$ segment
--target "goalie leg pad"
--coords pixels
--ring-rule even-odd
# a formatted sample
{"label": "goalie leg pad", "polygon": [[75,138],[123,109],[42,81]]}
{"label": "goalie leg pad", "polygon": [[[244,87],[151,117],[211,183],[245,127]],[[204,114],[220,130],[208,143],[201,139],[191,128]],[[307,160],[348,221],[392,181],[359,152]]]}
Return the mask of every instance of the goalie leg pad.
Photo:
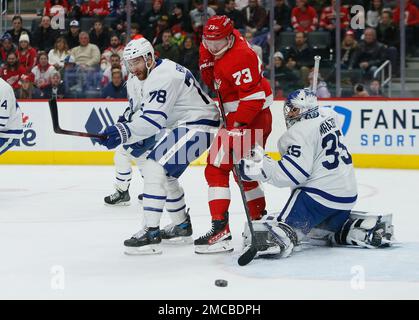
{"label": "goalie leg pad", "polygon": [[[298,243],[298,237],[296,231],[286,223],[278,221],[275,216],[269,215],[271,216],[265,216],[260,220],[253,221],[252,224],[255,234],[257,246],[258,254],[259,257],[277,255],[283,257],[288,257],[292,252]],[[247,223],[243,234],[245,247],[251,245],[251,236]]]}
{"label": "goalie leg pad", "polygon": [[331,241],[332,245],[349,245],[367,248],[382,248],[391,246],[392,242],[394,242],[394,227],[392,224],[392,214],[377,214],[358,211],[353,211],[350,215],[349,219],[345,222],[340,231],[331,236]]}

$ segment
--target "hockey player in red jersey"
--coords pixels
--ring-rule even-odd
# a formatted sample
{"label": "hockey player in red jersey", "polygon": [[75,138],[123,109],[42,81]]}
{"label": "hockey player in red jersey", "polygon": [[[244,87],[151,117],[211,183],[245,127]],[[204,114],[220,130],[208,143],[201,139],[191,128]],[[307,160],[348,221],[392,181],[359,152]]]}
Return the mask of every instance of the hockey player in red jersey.
{"label": "hockey player in red jersey", "polygon": [[[237,160],[247,153],[250,147],[256,143],[264,146],[271,131],[272,117],[269,107],[273,100],[272,91],[268,81],[262,76],[261,63],[257,55],[238,31],[233,28],[232,20],[225,16],[214,16],[209,18],[204,28],[203,39],[200,49],[200,68],[203,80],[211,90],[217,90],[222,98],[225,111],[227,115],[225,130],[220,130],[217,138],[210,149],[205,172],[205,176],[209,186],[209,206],[212,219],[212,227],[208,233],[195,240],[195,253],[210,253],[232,251],[234,247],[230,245],[231,235],[229,227],[228,210],[230,203],[229,177],[233,167],[232,150]],[[265,201],[264,194],[258,183],[253,181],[243,183],[250,214],[253,220],[260,219],[265,211]],[[237,145],[237,139],[243,140]]]}

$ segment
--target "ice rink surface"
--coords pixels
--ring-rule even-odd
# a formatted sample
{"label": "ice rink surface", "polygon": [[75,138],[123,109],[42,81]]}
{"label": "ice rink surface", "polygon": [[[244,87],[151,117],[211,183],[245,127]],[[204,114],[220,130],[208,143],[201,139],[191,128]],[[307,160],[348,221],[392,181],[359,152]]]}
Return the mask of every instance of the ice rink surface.
{"label": "ice rink surface", "polygon": [[[127,256],[123,254],[123,241],[137,231],[142,212],[135,198],[142,188],[137,171],[131,185],[132,206],[112,208],[104,206],[103,197],[113,192],[113,166],[10,166],[2,165],[0,169],[0,298],[59,299],[341,299],[419,299],[419,171],[362,169],[356,170],[359,188],[357,210],[392,212],[396,238],[401,244],[396,247],[379,250],[311,247],[293,254],[290,258],[281,260],[255,260],[246,267],[239,267],[236,260],[241,252],[241,234],[245,220],[238,188],[233,187],[230,215],[235,250],[232,254],[200,255],[194,254],[192,245],[180,247],[164,246],[162,255],[144,256]],[[207,232],[211,225],[207,201],[207,187],[203,174],[203,167],[190,167],[181,179],[191,215],[195,238]],[[288,199],[289,190],[265,185],[269,213],[279,211]],[[214,286],[215,279],[226,279],[229,285],[224,288]],[[165,212],[162,222],[166,224],[169,220]]]}

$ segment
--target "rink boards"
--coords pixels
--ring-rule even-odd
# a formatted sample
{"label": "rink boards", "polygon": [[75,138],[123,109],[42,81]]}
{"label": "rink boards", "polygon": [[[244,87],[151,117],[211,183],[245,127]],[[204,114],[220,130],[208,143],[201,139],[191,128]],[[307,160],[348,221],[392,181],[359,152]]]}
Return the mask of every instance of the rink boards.
{"label": "rink boards", "polygon": [[[328,106],[338,113],[342,127],[345,143],[353,156],[356,167],[395,168],[412,168],[419,169],[419,149],[418,145],[419,113],[419,100],[405,99],[375,99],[371,100],[351,99],[326,99],[319,103],[324,106]],[[51,119],[47,100],[22,100],[19,104],[24,114],[24,137],[20,140],[20,145],[0,157],[0,164],[98,164],[109,165],[113,163],[113,153],[94,143],[91,139],[71,136],[58,135],[53,132]],[[62,100],[58,102],[60,124],[63,129],[78,131],[98,132],[107,126],[116,122],[119,116],[127,106],[127,102],[120,100]],[[275,158],[280,158],[276,148],[276,141],[286,129],[283,114],[283,101],[275,101],[271,108],[273,115],[273,130],[268,140],[266,151]],[[205,164],[205,157],[201,157],[195,164]]]}

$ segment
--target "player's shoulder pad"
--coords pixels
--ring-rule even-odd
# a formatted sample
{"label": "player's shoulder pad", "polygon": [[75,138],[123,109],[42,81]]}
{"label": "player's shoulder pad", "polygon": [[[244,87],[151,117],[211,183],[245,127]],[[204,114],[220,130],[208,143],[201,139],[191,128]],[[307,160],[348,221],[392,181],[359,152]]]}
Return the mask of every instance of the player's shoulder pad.
{"label": "player's shoulder pad", "polygon": [[184,76],[176,69],[176,63],[170,60],[165,59],[161,59],[162,62],[155,67],[144,82],[144,92],[149,92],[153,90],[157,90],[166,89],[171,87],[173,83],[181,79],[183,80]]}

